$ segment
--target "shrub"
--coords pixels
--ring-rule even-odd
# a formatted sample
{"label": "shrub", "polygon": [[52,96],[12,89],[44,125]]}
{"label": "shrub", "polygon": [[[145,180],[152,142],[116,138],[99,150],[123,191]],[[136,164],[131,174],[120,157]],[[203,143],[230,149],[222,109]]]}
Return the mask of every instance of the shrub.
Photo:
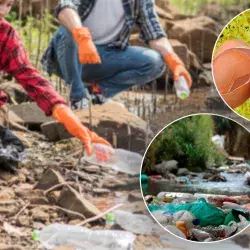
{"label": "shrub", "polygon": [[198,116],[187,117],[176,122],[169,126],[160,133],[148,149],[144,162],[144,172],[151,172],[154,170],[154,166],[157,161],[175,160],[179,162],[179,167],[187,167],[191,171],[199,172],[214,164],[221,165],[225,157],[219,154],[217,146],[211,141],[211,136],[212,138],[215,129],[212,117],[208,115],[196,115]]}

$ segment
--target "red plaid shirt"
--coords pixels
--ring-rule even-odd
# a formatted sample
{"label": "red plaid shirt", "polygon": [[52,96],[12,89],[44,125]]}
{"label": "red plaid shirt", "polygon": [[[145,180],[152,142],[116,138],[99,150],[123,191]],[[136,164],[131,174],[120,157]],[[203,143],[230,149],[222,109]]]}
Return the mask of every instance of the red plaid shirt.
{"label": "red plaid shirt", "polygon": [[[52,109],[55,104],[61,103],[65,104],[64,99],[56,92],[47,79],[46,79],[34,68],[29,60],[28,56],[25,51],[24,47],[18,34],[16,30],[4,19],[0,17],[0,71],[3,71],[12,75],[17,81],[26,91],[31,99],[35,101],[38,105],[45,113],[48,116],[52,114]],[[7,100],[6,96],[1,90],[0,95],[0,105],[3,105]]]}

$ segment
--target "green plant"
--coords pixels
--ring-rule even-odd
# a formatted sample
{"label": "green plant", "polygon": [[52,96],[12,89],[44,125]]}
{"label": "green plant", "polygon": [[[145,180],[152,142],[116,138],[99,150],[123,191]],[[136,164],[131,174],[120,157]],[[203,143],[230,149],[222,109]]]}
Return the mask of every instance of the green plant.
{"label": "green plant", "polygon": [[241,4],[245,4],[248,2],[245,0],[192,0],[194,1],[188,0],[169,0],[169,2],[179,9],[181,11],[186,14],[190,14],[195,15],[205,4],[210,3],[217,3],[222,7],[227,7],[233,4],[237,4],[237,5]]}
{"label": "green plant", "polygon": [[29,54],[30,59],[32,63],[36,66],[40,66],[39,61],[41,57],[43,52],[45,51],[48,46],[50,39],[57,28],[57,26],[53,24],[53,15],[50,14],[49,10],[45,10],[43,17],[39,19],[32,16],[27,16],[22,21],[18,20],[16,12],[12,12],[8,15],[7,20],[11,22],[12,25],[16,28],[20,35],[24,44],[24,46]]}
{"label": "green plant", "polygon": [[148,150],[145,159],[145,165],[144,163],[145,172],[150,172],[154,171],[154,163],[173,159],[178,161],[180,167],[186,167],[192,171],[199,172],[214,164],[218,165],[222,164],[224,160],[224,156],[219,153],[216,145],[211,140],[215,129],[214,122],[211,116],[207,115],[196,115],[179,120],[169,126],[159,134]]}

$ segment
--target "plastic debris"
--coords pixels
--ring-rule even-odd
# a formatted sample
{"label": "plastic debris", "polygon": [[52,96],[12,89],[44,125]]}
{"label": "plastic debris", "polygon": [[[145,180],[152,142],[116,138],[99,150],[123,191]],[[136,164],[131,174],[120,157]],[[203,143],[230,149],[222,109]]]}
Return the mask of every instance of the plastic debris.
{"label": "plastic debris", "polygon": [[24,161],[25,157],[25,148],[23,144],[19,139],[18,137],[14,135],[11,131],[4,127],[0,126],[0,165],[6,169],[13,172],[17,171],[18,163]]}
{"label": "plastic debris", "polygon": [[77,248],[77,250],[85,250],[89,249],[102,250],[114,249],[115,250],[125,250],[133,248],[133,243],[136,237],[133,233],[119,230],[91,230],[87,228],[78,226],[67,225],[57,224],[53,224],[44,228],[40,233],[39,238],[41,246],[49,250],[59,246],[65,245],[69,245]]}
{"label": "plastic debris", "polygon": [[122,172],[133,175],[136,175],[140,173],[140,168],[142,160],[142,156],[140,154],[121,149],[114,149],[105,145],[101,144],[93,144],[93,152],[90,156],[85,153],[84,158],[87,162],[104,167],[108,167],[120,172]]}

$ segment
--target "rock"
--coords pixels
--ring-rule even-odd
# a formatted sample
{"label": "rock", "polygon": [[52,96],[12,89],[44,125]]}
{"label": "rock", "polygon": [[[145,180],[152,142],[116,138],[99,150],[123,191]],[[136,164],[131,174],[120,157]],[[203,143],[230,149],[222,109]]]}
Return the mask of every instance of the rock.
{"label": "rock", "polygon": [[10,101],[11,103],[13,99],[16,103],[18,103],[19,104],[23,102],[31,101],[23,87],[21,85],[14,82],[2,82],[0,85],[0,89],[4,91],[10,97]]}
{"label": "rock", "polygon": [[174,22],[174,26],[172,28],[169,32],[169,38],[177,40],[187,45],[190,50],[195,53],[197,57],[201,59],[202,62],[210,62],[211,60],[214,45],[217,39],[218,35],[216,31],[218,26],[216,22],[210,18],[205,16],[198,16],[200,17],[191,18]]}
{"label": "rock", "polygon": [[29,200],[31,204],[44,205],[49,204],[49,200],[45,197],[33,197],[29,199]]}
{"label": "rock", "polygon": [[38,189],[46,190],[58,184],[61,184],[65,182],[63,178],[60,173],[52,169],[48,169],[44,174],[38,184],[37,184],[35,188]]}
{"label": "rock", "polygon": [[160,18],[166,19],[173,20],[173,15],[169,12],[166,11],[162,8],[156,5],[155,4],[155,9],[158,16]]}
{"label": "rock", "polygon": [[24,103],[16,105],[12,105],[10,108],[11,111],[14,112],[17,116],[21,118],[22,122],[18,124],[28,126],[28,128],[30,128],[34,127],[38,129],[40,125],[46,122],[48,122],[54,120],[50,117],[45,116],[44,112],[38,107],[36,103],[33,102],[29,103]]}
{"label": "rock", "polygon": [[58,191],[53,191],[47,194],[47,195],[49,202],[53,204],[57,204],[60,196],[60,193],[62,192]]}
{"label": "rock", "polygon": [[177,173],[178,169],[178,162],[174,160],[170,160],[172,161],[166,161],[159,164],[155,166],[155,168],[156,172],[162,175],[163,177],[164,175],[164,174],[168,172],[173,173]]}
{"label": "rock", "polygon": [[[138,152],[144,151],[146,146],[141,142],[145,140],[146,132],[151,136],[151,131],[147,129],[147,125],[145,121],[135,115],[131,113],[125,108],[118,104],[111,102],[101,106],[95,105],[92,109],[92,121],[93,129],[98,135],[103,137],[112,143],[115,133],[117,138],[117,147],[127,149],[129,144],[131,145],[131,151]],[[42,131],[48,139],[55,141],[71,137],[62,124],[53,121],[53,122],[46,123],[41,126]],[[75,112],[79,119],[88,127],[89,125],[89,109],[83,109]],[[127,131],[131,131],[130,135]]]}
{"label": "rock", "polygon": [[[27,200],[31,202],[34,201],[32,202],[36,201],[41,200],[39,201],[43,200],[44,196],[43,191],[41,190],[37,190],[23,189],[19,187],[18,187],[14,189],[14,191],[17,197],[19,197],[25,200]],[[46,203],[47,205],[47,202]]]}
{"label": "rock", "polygon": [[113,189],[111,190],[115,190],[120,189],[125,187],[127,183],[125,181],[116,179],[114,178],[108,178],[110,179],[105,179],[103,183],[103,187]]}
{"label": "rock", "polygon": [[[25,136],[23,133],[24,132],[17,131],[13,131],[14,134],[19,138],[26,148],[31,148],[32,144]],[[19,123],[18,121],[17,123]]]}
{"label": "rock", "polygon": [[0,205],[0,216],[6,216],[10,217],[8,216],[13,216],[17,211],[17,207],[14,205]]}
{"label": "rock", "polygon": [[174,8],[172,4],[170,4],[168,0],[155,0],[155,5],[163,10],[168,13],[172,15],[172,16],[175,15],[179,14],[179,11],[178,13],[177,9]]}
{"label": "rock", "polygon": [[188,70],[190,67],[190,59],[189,50],[186,44],[180,42],[180,41],[173,39],[171,39],[169,40],[173,48],[176,53],[182,60],[187,68]]}
{"label": "rock", "polygon": [[250,167],[248,163],[239,163],[241,164],[238,164],[233,168],[237,169],[235,168],[240,169],[249,169]]}
{"label": "rock", "polygon": [[174,174],[166,172],[166,173],[163,174],[164,179],[171,180],[175,180],[176,178],[176,176]]}
{"label": "rock", "polygon": [[77,225],[81,223],[82,221],[83,220],[75,219],[74,220],[70,220],[68,224],[71,225]]}
{"label": "rock", "polygon": [[7,201],[11,200],[15,198],[15,194],[11,188],[6,187],[2,187],[0,190],[0,200],[1,202],[6,201]]}
{"label": "rock", "polygon": [[87,218],[98,215],[100,212],[98,208],[91,203],[91,202],[80,196],[80,194],[72,188],[70,187],[66,187],[66,185],[63,189],[59,198],[58,204],[64,208],[83,214]]}
{"label": "rock", "polygon": [[139,201],[143,201],[142,195],[141,192],[130,192],[128,196],[128,201],[131,202]]}
{"label": "rock", "polygon": [[189,170],[186,168],[179,168],[177,174],[177,176],[185,176],[189,175]]}
{"label": "rock", "polygon": [[35,208],[31,210],[32,216],[32,220],[35,221],[41,222],[45,223],[49,221],[50,217],[48,213],[44,212],[44,210],[42,208],[38,207]]}
{"label": "rock", "polygon": [[66,162],[61,162],[60,165],[61,169],[62,168],[72,169],[76,166],[72,163],[74,162],[68,161],[64,161]]}
{"label": "rock", "polygon": [[205,70],[200,74],[199,75],[199,79],[198,77],[199,84],[198,82],[199,86],[210,86],[214,84],[214,83],[211,71]]}
{"label": "rock", "polygon": [[213,182],[226,182],[227,180],[225,177],[219,174],[215,174],[217,175],[213,175],[212,177],[208,178],[208,181]]}
{"label": "rock", "polygon": [[110,192],[110,190],[109,189],[99,188],[94,188],[93,191],[93,193],[100,195],[103,195],[111,193]]}
{"label": "rock", "polygon": [[95,165],[90,165],[92,166],[88,166],[81,168],[81,169],[89,173],[99,173],[101,169],[100,167]]}
{"label": "rock", "polygon": [[17,226],[23,226],[28,227],[30,224],[30,220],[29,216],[24,215],[20,215],[17,219]]}
{"label": "rock", "polygon": [[215,88],[213,87],[208,94],[206,98],[206,99],[205,103],[207,108],[211,111],[212,110],[229,110],[229,109],[225,103],[219,95]]}
{"label": "rock", "polygon": [[33,222],[33,228],[39,230],[41,230],[45,228],[46,226],[46,225],[40,222],[34,221]]}
{"label": "rock", "polygon": [[8,182],[12,180],[12,179],[16,177],[17,176],[13,174],[3,170],[0,170],[0,178],[5,181]]}
{"label": "rock", "polygon": [[212,177],[214,175],[212,173],[208,172],[203,175],[203,179],[208,179]]}
{"label": "rock", "polygon": [[51,250],[78,250],[74,247],[70,246],[62,246],[54,248]]}
{"label": "rock", "polygon": [[12,245],[0,244],[0,250],[25,250],[25,248],[21,247],[23,246],[17,245]]}

